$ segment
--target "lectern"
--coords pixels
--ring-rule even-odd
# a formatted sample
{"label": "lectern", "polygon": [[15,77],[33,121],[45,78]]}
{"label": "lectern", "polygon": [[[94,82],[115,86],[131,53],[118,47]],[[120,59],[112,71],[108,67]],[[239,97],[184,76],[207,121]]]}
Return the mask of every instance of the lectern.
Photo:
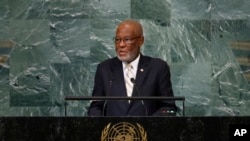
{"label": "lectern", "polygon": [[182,112],[182,116],[185,116],[185,97],[180,96],[170,97],[164,97],[148,96],[132,97],[126,97],[104,96],[105,97],[101,96],[66,96],[65,99],[65,116],[67,116],[67,101],[72,100],[98,100],[102,101],[119,100],[164,100],[171,101],[169,100],[174,101],[172,100],[177,101],[182,101],[182,108],[183,108]]}

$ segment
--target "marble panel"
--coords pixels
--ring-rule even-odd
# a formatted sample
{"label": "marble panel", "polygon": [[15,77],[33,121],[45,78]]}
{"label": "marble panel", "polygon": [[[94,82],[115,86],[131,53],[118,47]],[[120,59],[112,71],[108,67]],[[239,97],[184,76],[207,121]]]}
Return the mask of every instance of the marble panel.
{"label": "marble panel", "polygon": [[[211,93],[211,84],[212,80],[211,75],[211,68],[210,64],[200,63],[175,63],[170,66],[171,70],[171,75],[173,87],[174,95],[177,96],[184,96],[186,100],[185,101],[185,109],[187,117],[191,112],[194,116],[209,115],[210,108],[214,106],[211,99],[215,98]],[[182,109],[182,103],[177,103],[178,107]]]}
{"label": "marble panel", "polygon": [[155,1],[149,0],[131,0],[131,18],[136,19],[143,19],[152,20],[156,22],[157,24],[161,25],[165,25],[165,26],[169,24],[171,15],[171,4],[170,0],[159,0]]}
{"label": "marble panel", "polygon": [[0,41],[4,40],[8,40],[10,36],[8,25],[9,13],[9,9],[8,0],[3,0],[1,1],[0,2],[0,28],[1,26],[0,31]]}
{"label": "marble panel", "polygon": [[54,22],[55,20],[59,21],[69,19],[88,19],[90,14],[89,8],[90,0],[51,0],[49,1],[50,19],[52,19]]}
{"label": "marble panel", "polygon": [[160,58],[168,62],[169,63],[171,63],[171,55],[170,36],[169,32],[170,30],[170,26],[160,25],[156,22],[153,20],[138,20],[142,23],[144,32],[144,43],[142,47],[141,48],[142,54],[150,56]]}
{"label": "marble panel", "polygon": [[209,0],[171,0],[171,19],[182,19],[199,20],[209,20],[211,17],[211,7],[212,9],[211,1]]}
{"label": "marble panel", "polygon": [[[50,84],[49,79],[49,74],[48,69],[46,66],[39,64],[32,64],[22,71],[14,75],[15,74],[10,74],[10,105],[13,106],[47,106],[51,105],[49,93]],[[14,66],[17,67],[19,66]],[[15,67],[10,67],[13,68]]]}
{"label": "marble panel", "polygon": [[119,21],[118,20],[106,19],[107,20],[101,19],[96,19],[98,20],[93,19],[92,21],[91,19],[91,32],[90,36],[91,40],[91,57],[94,62],[92,63],[98,63],[104,60],[115,56],[115,46],[113,40],[114,35],[115,37],[115,32],[116,26]]}
{"label": "marble panel", "polygon": [[[64,97],[67,96],[86,96],[90,95],[91,91],[89,79],[90,75],[88,58],[86,58],[85,61],[81,62],[64,64],[51,64],[51,72],[50,76],[51,80],[50,90],[50,95],[52,104],[55,106],[53,109],[58,109],[58,113],[52,113],[52,115],[61,115],[59,116],[64,115],[65,102]],[[90,101],[69,101],[65,104],[67,104],[67,111],[68,115],[81,116],[85,115],[86,113],[87,108],[86,108]]]}
{"label": "marble panel", "polygon": [[130,1],[132,0],[124,0],[120,1],[114,0],[91,0],[90,3],[90,18],[93,19],[126,19],[130,17]]}
{"label": "marble panel", "polygon": [[9,68],[3,67],[1,64],[0,67],[0,106],[1,104],[0,109],[0,116],[8,115],[9,111],[8,108],[9,110],[9,96],[10,92],[9,81]]}
{"label": "marble panel", "polygon": [[250,109],[246,107],[249,103],[248,97],[250,96],[250,91],[248,83],[244,76],[241,72],[241,68],[237,61],[236,57],[230,45],[233,42],[239,37],[235,36],[238,32],[242,24],[237,20],[220,20],[216,21],[213,21],[211,46],[213,50],[212,71],[213,85],[212,89],[212,93],[216,93],[219,97],[219,99],[214,99],[215,103],[220,103],[215,109],[222,110],[230,115],[248,115]]}
{"label": "marble panel", "polygon": [[49,42],[49,36],[50,38],[49,29],[49,21],[47,20],[17,20],[13,19],[12,21],[11,19],[9,26],[12,39],[12,40],[18,44],[27,44],[38,45],[43,44]]}
{"label": "marble panel", "polygon": [[11,20],[10,24],[10,28],[12,32],[13,39],[16,43],[11,52],[10,56],[10,87],[11,85],[10,94],[10,105],[15,106],[31,106],[46,105],[50,105],[49,98],[49,80],[47,68],[46,64],[54,57],[52,46],[50,43],[49,24],[47,20]]}
{"label": "marble panel", "polygon": [[66,19],[64,20],[59,20],[61,21],[56,20],[52,20],[50,24],[51,26],[50,30],[51,36],[50,40],[53,45],[53,48],[58,52],[64,56],[64,62],[74,62],[83,61],[84,59],[90,55],[90,21],[86,19]]}
{"label": "marble panel", "polygon": [[212,19],[222,19],[226,20],[239,19],[244,19],[249,18],[250,12],[249,5],[250,7],[250,1],[248,0],[219,0],[221,1],[215,0],[211,0],[212,5],[211,16]]}
{"label": "marble panel", "polygon": [[209,63],[211,60],[211,52],[212,54],[210,47],[211,33],[210,29],[211,25],[210,21],[206,20],[172,20],[171,25],[171,27],[168,33],[169,35],[169,40],[170,44],[169,45],[171,49],[171,56],[172,62],[176,63],[183,62],[189,63],[200,62],[205,62]]}
{"label": "marble panel", "polygon": [[7,17],[9,9],[8,1],[10,0],[2,0],[0,3],[0,16],[2,20],[4,17]]}
{"label": "marble panel", "polygon": [[49,17],[49,8],[48,10],[49,1],[47,0],[30,0],[20,1],[12,0],[8,0],[8,2],[10,9],[10,17],[14,19],[25,19],[29,20],[33,19],[48,19]]}

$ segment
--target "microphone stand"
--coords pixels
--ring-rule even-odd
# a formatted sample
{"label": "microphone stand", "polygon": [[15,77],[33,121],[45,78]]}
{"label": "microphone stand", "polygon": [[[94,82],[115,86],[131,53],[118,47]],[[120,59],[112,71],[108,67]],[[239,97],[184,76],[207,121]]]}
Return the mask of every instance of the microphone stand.
{"label": "microphone stand", "polygon": [[[129,80],[133,83],[136,90],[136,91],[141,98],[141,96],[140,92],[135,82],[135,80],[136,79],[132,78]],[[141,102],[145,110],[146,117],[148,115],[148,111],[146,105],[145,105],[143,100],[141,100]]]}

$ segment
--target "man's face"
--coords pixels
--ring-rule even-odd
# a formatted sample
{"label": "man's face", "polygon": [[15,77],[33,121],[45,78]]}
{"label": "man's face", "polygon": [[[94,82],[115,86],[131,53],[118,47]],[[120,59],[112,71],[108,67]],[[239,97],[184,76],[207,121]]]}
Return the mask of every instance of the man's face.
{"label": "man's face", "polygon": [[137,27],[132,24],[122,24],[117,28],[116,35],[115,39],[116,37],[115,47],[117,56],[121,61],[130,63],[132,61],[138,56],[140,52],[140,48],[143,42],[143,36],[141,35],[137,35],[139,34],[135,32],[138,30],[134,29]]}

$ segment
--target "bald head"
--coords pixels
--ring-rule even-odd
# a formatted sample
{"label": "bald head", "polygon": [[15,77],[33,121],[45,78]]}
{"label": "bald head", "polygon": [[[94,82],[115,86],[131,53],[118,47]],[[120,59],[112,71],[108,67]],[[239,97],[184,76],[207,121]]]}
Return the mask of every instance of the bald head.
{"label": "bald head", "polygon": [[132,20],[126,20],[122,22],[118,25],[116,32],[121,28],[123,28],[125,26],[132,26],[133,28],[134,35],[139,36],[143,36],[143,30],[142,26],[138,21]]}

